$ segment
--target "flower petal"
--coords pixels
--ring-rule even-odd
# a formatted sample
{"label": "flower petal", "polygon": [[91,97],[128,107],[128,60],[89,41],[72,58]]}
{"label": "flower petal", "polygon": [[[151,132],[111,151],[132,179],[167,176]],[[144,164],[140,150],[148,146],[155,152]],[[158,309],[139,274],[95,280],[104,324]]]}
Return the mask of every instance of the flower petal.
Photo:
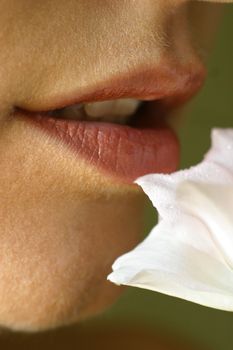
{"label": "flower petal", "polygon": [[232,177],[233,179],[233,129],[217,129],[217,128],[212,130],[211,136],[212,140],[212,146],[210,150],[207,154],[205,158],[205,161],[212,162],[221,166],[221,167],[226,169]]}
{"label": "flower petal", "polygon": [[[214,244],[211,239],[204,239],[210,235],[202,223],[187,217],[176,225],[161,223],[152,231],[148,239],[131,252],[117,259],[113,266],[113,272],[108,277],[109,280],[117,284],[122,284],[156,291],[188,300],[204,305],[225,310],[233,310],[233,273],[221,258],[218,253]],[[200,243],[193,245],[195,241]]]}
{"label": "flower petal", "polygon": [[176,191],[182,206],[188,210],[189,214],[199,218],[205,225],[211,233],[213,241],[214,241],[226,262],[232,270],[233,274],[233,186],[212,185],[192,183],[185,183]]}
{"label": "flower petal", "polygon": [[204,305],[225,310],[233,310],[233,159],[232,155],[233,145],[233,129],[224,130],[216,129],[212,131],[212,147],[202,163],[187,170],[180,171],[170,175],[152,174],[141,177],[136,181],[143,189],[159,212],[159,223],[151,232],[147,238],[132,251],[118,258],[113,265],[113,272],[108,276],[109,280],[117,284],[124,284],[149,289],[195,302]]}

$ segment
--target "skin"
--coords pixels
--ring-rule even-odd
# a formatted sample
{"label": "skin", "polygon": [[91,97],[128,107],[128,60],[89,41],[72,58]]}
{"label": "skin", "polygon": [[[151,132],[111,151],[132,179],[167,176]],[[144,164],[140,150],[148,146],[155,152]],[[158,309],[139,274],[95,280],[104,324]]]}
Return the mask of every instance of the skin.
{"label": "skin", "polygon": [[204,4],[182,0],[147,0],[143,1],[123,0],[56,0],[56,4],[51,0],[38,1],[26,0],[0,0],[0,170],[0,245],[1,249],[0,288],[0,324],[5,327],[29,331],[40,330],[78,321],[101,311],[112,304],[122,289],[107,282],[106,278],[116,257],[134,247],[140,240],[145,197],[139,188],[118,183],[74,156],[66,147],[20,120],[13,118],[11,114],[15,106],[32,110],[49,109],[59,96],[78,94],[82,91],[104,83],[113,77],[131,73],[141,65],[156,66],[165,59],[171,66],[180,60],[185,63],[199,64],[207,56],[206,44],[214,33],[216,21],[221,9],[220,5]]}
{"label": "skin", "polygon": [[207,347],[203,348],[199,343],[197,347],[185,340],[165,332],[161,332],[161,330],[157,332],[153,329],[148,329],[148,327],[138,326],[136,324],[130,325],[122,324],[113,326],[112,324],[98,322],[98,325],[88,324],[80,326],[65,327],[55,331],[56,332],[46,332],[29,335],[26,336],[19,333],[10,334],[10,336],[1,337],[0,342],[1,348],[9,350],[15,349],[20,350],[30,349],[37,350],[48,350],[52,347],[61,350],[66,350],[68,343],[71,348],[85,349],[106,350],[110,348],[114,350],[122,349],[123,350],[133,349],[138,350],[144,349],[175,350],[203,350]]}

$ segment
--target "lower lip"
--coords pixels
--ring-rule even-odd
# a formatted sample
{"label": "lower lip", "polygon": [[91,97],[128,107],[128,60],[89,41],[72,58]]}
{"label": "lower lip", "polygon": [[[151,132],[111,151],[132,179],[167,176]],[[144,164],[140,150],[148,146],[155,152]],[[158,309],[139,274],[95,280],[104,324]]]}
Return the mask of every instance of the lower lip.
{"label": "lower lip", "polygon": [[151,173],[171,173],[177,169],[179,158],[179,147],[177,139],[173,131],[165,125],[158,125],[151,128],[123,126],[117,124],[98,122],[88,122],[82,121],[57,119],[38,114],[31,116],[20,113],[24,120],[26,120],[50,135],[60,140],[75,153],[78,157],[82,157],[87,163],[92,165],[108,175],[124,183],[131,183],[140,176]]}

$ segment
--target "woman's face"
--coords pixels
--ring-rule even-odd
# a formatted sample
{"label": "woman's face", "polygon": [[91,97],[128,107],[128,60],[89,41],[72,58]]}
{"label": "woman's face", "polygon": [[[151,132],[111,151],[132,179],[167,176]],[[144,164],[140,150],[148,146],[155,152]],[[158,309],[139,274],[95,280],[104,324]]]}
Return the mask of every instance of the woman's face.
{"label": "woman's face", "polygon": [[[153,104],[146,102],[139,115],[141,120],[148,118],[147,123],[162,118],[165,110],[182,103],[198,91],[204,81],[205,71],[203,60],[206,56],[206,48],[221,9],[219,5],[203,4],[182,0],[149,0],[139,1],[109,0],[105,1],[91,0],[0,0],[0,197],[0,250],[0,324],[17,329],[41,329],[77,321],[100,311],[115,300],[121,289],[105,281],[115,258],[133,247],[140,239],[144,201],[143,193],[131,182],[137,177],[149,172],[170,172],[176,170],[179,150],[176,138],[161,122],[146,133],[119,125],[120,117],[124,122],[129,109],[136,109],[136,100],[130,100],[128,108],[123,102],[123,113],[115,106],[119,113],[108,120],[112,106],[90,104],[95,101],[125,99],[160,100]],[[90,121],[68,120],[80,118],[79,105],[72,109],[67,106],[82,103],[82,118]],[[57,119],[62,111],[66,119]]]}

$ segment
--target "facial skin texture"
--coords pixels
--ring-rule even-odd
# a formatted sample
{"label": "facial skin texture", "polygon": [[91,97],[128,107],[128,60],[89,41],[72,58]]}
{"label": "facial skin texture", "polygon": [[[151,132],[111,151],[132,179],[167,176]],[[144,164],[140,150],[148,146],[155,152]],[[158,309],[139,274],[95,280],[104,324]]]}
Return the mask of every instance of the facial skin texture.
{"label": "facial skin texture", "polygon": [[0,325],[14,329],[39,330],[78,321],[101,311],[115,300],[121,289],[106,281],[111,265],[117,256],[129,250],[138,243],[142,229],[144,198],[139,188],[120,184],[86,164],[75,156],[64,146],[21,120],[12,118],[11,113],[15,106],[33,110],[48,109],[61,96],[73,95],[95,87],[99,82],[103,85],[114,77],[134,73],[140,66],[155,67],[166,61],[171,67],[177,63],[200,65],[200,52],[204,52],[194,28],[203,28],[204,22],[207,27],[201,31],[202,44],[206,33],[210,35],[221,8],[217,5],[194,3],[183,0],[152,0],[138,1],[108,0],[104,1],[94,0],[0,0],[0,170],[0,281]]}

